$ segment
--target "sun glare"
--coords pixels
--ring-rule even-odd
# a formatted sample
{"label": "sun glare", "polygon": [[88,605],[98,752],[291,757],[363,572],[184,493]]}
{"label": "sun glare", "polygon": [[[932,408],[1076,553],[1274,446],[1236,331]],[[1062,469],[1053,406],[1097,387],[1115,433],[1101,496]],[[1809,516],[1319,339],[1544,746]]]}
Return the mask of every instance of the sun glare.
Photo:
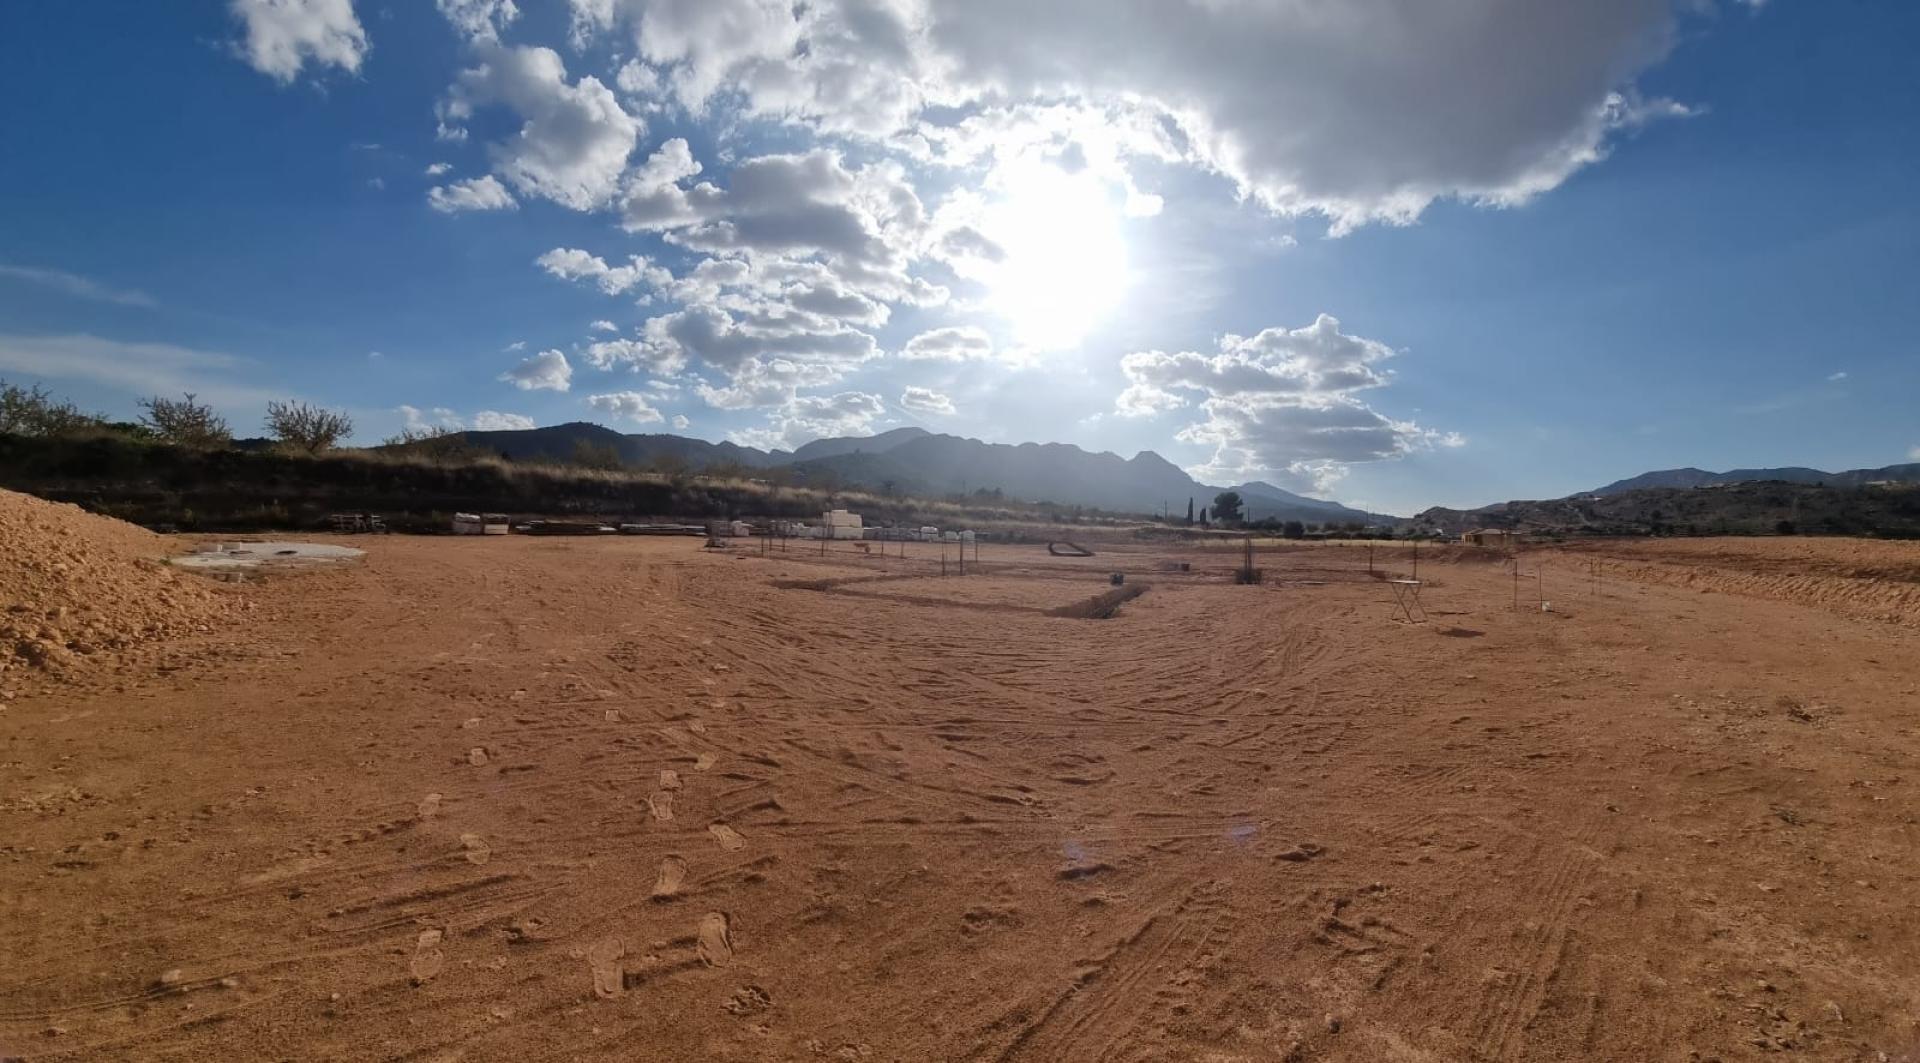
{"label": "sun glare", "polygon": [[1111,313],[1123,295],[1128,276],[1127,249],[1121,226],[1121,211],[1104,182],[1088,174],[1072,175],[1046,165],[1035,165],[1005,178],[1003,198],[987,209],[986,229],[1006,254],[991,271],[989,307],[1007,320],[1016,343],[1037,350],[1059,350],[1076,346]]}

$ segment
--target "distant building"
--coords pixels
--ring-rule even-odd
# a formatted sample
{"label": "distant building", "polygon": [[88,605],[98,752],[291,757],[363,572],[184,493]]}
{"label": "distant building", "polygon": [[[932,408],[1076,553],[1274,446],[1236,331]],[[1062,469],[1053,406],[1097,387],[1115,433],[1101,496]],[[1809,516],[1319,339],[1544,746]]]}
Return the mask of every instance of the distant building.
{"label": "distant building", "polygon": [[1505,529],[1479,529],[1466,532],[1462,536],[1462,542],[1472,545],[1487,547],[1509,548],[1518,543],[1519,537],[1517,532]]}
{"label": "distant building", "polygon": [[860,516],[843,509],[824,511],[822,515],[820,538],[859,540],[863,538],[862,520]]}

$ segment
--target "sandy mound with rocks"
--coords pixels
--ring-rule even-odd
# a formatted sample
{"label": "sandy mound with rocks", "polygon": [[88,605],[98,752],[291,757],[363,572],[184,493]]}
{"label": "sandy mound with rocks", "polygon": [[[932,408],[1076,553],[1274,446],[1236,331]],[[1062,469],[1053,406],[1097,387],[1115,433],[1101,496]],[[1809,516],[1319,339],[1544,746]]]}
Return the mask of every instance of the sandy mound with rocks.
{"label": "sandy mound with rocks", "polygon": [[169,540],[122,521],[91,514],[77,507],[0,489],[0,678],[21,669],[62,672],[99,656],[119,653],[148,642],[209,629],[231,606],[231,597],[205,580],[177,571],[160,560],[177,549]]}

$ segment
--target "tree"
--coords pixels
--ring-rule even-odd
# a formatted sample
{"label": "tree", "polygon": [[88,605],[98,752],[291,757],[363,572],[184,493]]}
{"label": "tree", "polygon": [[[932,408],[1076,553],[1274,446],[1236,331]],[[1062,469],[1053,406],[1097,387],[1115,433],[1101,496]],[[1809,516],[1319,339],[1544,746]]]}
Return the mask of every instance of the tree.
{"label": "tree", "polygon": [[196,449],[216,449],[226,447],[231,441],[231,431],[226,421],[205,404],[198,403],[195,393],[186,393],[179,400],[154,395],[137,403],[144,412],[140,423],[160,442]]}
{"label": "tree", "polygon": [[1235,491],[1224,491],[1216,495],[1213,501],[1212,510],[1215,520],[1222,522],[1231,522],[1240,519],[1243,503],[1241,496]]}
{"label": "tree", "polygon": [[462,430],[439,425],[404,427],[399,433],[385,440],[383,446],[404,450],[408,456],[419,458],[438,464],[456,465],[473,463],[490,456],[492,452],[469,441]]}
{"label": "tree", "polygon": [[1288,520],[1283,524],[1282,533],[1285,538],[1297,540],[1304,538],[1306,531],[1304,524],[1298,520]]}
{"label": "tree", "polygon": [[285,447],[311,455],[316,455],[333,447],[353,431],[352,420],[344,413],[310,405],[303,402],[275,402],[269,402],[265,425],[274,438]]}
{"label": "tree", "polygon": [[1190,496],[1187,511],[1186,524],[1191,527],[1194,523],[1195,505],[1194,498]]}
{"label": "tree", "polygon": [[105,428],[104,418],[84,413],[68,402],[54,400],[44,388],[37,385],[27,388],[0,381],[0,433],[45,437],[71,435]]}

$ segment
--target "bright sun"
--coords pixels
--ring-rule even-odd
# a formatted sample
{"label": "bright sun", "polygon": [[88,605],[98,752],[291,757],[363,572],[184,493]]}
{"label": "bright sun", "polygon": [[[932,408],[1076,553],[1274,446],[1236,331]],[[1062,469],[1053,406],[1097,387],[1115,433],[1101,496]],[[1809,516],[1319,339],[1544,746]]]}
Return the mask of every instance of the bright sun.
{"label": "bright sun", "polygon": [[1016,343],[1037,350],[1057,350],[1076,347],[1117,305],[1127,284],[1128,264],[1119,211],[1103,181],[1086,173],[1071,175],[1047,165],[1032,165],[1005,176],[1003,197],[986,210],[985,229],[1006,254],[991,268],[988,306],[1007,320]]}

